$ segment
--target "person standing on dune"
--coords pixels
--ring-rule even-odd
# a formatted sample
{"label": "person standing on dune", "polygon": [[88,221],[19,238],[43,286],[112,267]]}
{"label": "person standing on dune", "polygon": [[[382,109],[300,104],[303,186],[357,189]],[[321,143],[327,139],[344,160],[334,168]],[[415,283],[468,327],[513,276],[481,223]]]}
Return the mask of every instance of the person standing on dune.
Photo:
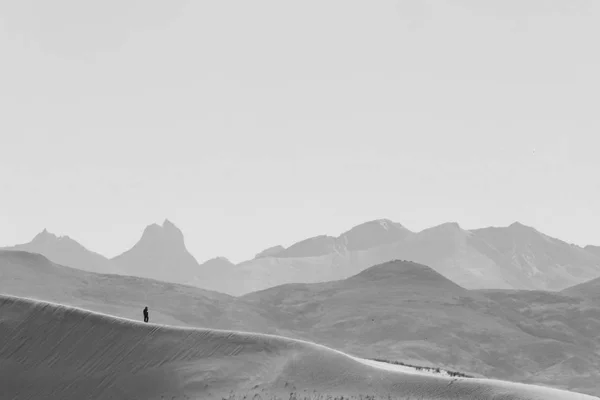
{"label": "person standing on dune", "polygon": [[144,321],[146,324],[149,320],[148,307],[146,306],[143,311]]}

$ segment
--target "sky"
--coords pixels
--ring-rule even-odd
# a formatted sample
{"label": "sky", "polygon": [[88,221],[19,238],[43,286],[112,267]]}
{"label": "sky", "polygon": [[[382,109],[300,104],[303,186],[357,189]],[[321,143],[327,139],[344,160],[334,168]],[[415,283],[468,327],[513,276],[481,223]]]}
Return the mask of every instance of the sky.
{"label": "sky", "polygon": [[359,223],[383,217],[417,231],[452,220],[465,229],[522,223],[574,244],[600,244],[600,73],[600,3],[596,0],[340,0],[271,1],[103,0],[0,0],[0,246],[27,242],[45,228],[58,235],[68,235],[92,250],[112,258],[130,248],[139,238],[145,226],[169,218],[183,231],[188,249],[200,261],[220,255],[240,262],[273,245],[285,245],[319,234],[337,235]]}

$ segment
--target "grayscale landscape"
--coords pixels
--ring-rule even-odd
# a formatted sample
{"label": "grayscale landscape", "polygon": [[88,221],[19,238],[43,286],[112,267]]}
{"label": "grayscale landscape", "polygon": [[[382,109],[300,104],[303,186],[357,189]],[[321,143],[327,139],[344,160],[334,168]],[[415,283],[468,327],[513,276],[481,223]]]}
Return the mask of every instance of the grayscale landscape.
{"label": "grayscale landscape", "polygon": [[427,266],[410,261],[392,261],[370,267],[347,279],[313,284],[298,283],[282,285],[236,297],[191,286],[164,282],[141,277],[94,273],[58,265],[41,255],[20,251],[2,250],[0,254],[0,292],[31,301],[46,301],[138,321],[141,310],[146,304],[152,311],[152,322],[165,325],[269,334],[321,344],[356,357],[372,360],[383,360],[434,369],[439,368],[475,377],[484,377],[540,385],[598,395],[597,383],[600,379],[600,342],[597,333],[600,328],[600,297],[596,288],[600,279],[590,281],[559,292],[503,289],[471,290],[463,288]]}
{"label": "grayscale landscape", "polygon": [[270,0],[193,1],[189,0],[0,0],[0,400],[600,400],[600,117],[600,51],[600,2],[592,0],[307,0],[294,2]]}
{"label": "grayscale landscape", "polygon": [[130,249],[110,260],[86,249],[69,237],[58,237],[45,230],[28,243],[5,248],[38,253],[59,264],[100,273],[110,272],[191,285],[236,296],[288,283],[316,283],[347,278],[371,266],[393,260],[404,259],[428,265],[447,278],[468,289],[496,289],[559,290],[600,277],[600,254],[592,246],[580,247],[548,236],[531,227],[515,222],[509,226],[464,230],[457,223],[447,223],[415,233],[388,219],[369,221],[354,227],[337,237],[323,235],[301,240],[286,248],[280,245],[257,253],[256,258],[235,264],[222,256],[200,263],[187,250],[182,231],[167,219],[161,225],[153,224],[146,227],[137,243]]}

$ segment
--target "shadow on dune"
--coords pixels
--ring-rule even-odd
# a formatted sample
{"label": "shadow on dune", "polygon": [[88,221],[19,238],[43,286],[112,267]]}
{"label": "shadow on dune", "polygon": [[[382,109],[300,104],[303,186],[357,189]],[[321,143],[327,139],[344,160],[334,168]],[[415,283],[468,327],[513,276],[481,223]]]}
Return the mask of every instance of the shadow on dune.
{"label": "shadow on dune", "polygon": [[589,396],[530,386],[479,379],[455,379],[394,370],[389,366],[379,368],[345,354],[316,344],[269,335],[164,326],[128,320],[59,305],[0,295],[0,398],[5,399],[57,399],[64,400],[88,398],[105,399],[222,398],[237,394],[241,398],[288,398],[291,392],[297,393],[298,398],[327,395],[359,398],[371,395],[377,398],[483,399],[593,399]]}

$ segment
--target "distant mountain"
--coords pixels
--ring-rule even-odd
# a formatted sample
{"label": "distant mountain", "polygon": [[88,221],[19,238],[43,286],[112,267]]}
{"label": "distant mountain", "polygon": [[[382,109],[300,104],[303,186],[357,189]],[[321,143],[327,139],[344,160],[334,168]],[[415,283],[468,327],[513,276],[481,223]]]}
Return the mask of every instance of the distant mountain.
{"label": "distant mountain", "polygon": [[337,237],[322,235],[307,239],[296,243],[284,250],[277,252],[274,256],[281,258],[306,257],[317,257],[335,253],[341,254],[353,251],[367,250],[375,247],[400,241],[414,234],[399,224],[386,219],[381,219],[364,223],[354,227],[348,231]]}
{"label": "distant mountain", "polygon": [[45,230],[38,234],[29,243],[21,244],[4,248],[4,250],[20,250],[43,255],[55,263],[87,271],[102,273],[118,273],[118,268],[105,257],[89,250],[68,236],[58,236]]}
{"label": "distant mountain", "polygon": [[530,227],[515,223],[507,227],[464,230],[456,223],[447,223],[415,233],[408,230],[401,225],[387,220],[378,220],[365,223],[351,229],[338,237],[319,236],[299,242],[282,251],[238,264],[237,283],[229,283],[227,293],[237,295],[287,283],[313,283],[347,278],[369,267],[395,259],[404,259],[428,265],[457,284],[470,289],[538,289],[559,290],[600,276],[600,256],[584,249],[547,236]]}
{"label": "distant mountain", "polygon": [[146,227],[141,238],[131,249],[116,257],[112,260],[124,274],[166,281],[168,282],[187,283],[200,273],[200,266],[194,257],[190,254],[185,245],[184,237],[180,229],[167,219],[161,225],[153,224]]}
{"label": "distant mountain", "polygon": [[354,227],[340,236],[337,240],[344,244],[345,248],[350,251],[356,251],[367,250],[371,248],[393,243],[406,239],[414,234],[399,223],[393,222],[387,219],[379,219],[381,220],[370,221]]}
{"label": "distant mountain", "polygon": [[336,238],[329,236],[323,235],[303,240],[294,244],[288,248],[276,254],[276,257],[283,258],[306,257],[317,257],[346,250],[343,246],[339,246]]}
{"label": "distant mountain", "polygon": [[473,247],[490,259],[503,270],[508,281],[514,288],[537,289],[560,290],[572,285],[600,276],[600,257],[590,253],[582,248],[548,236],[531,227],[516,222],[505,228],[488,228],[473,230],[474,238]]}
{"label": "distant mountain", "polygon": [[237,268],[235,264],[223,257],[218,257],[209,260],[200,265],[193,278],[185,283],[203,288],[215,288],[213,290],[223,293],[230,293],[230,282],[233,281],[237,273]]}
{"label": "distant mountain", "polygon": [[600,246],[598,246],[588,245],[584,247],[585,250],[599,257],[600,257]]}
{"label": "distant mountain", "polygon": [[391,259],[405,259],[430,266],[443,275],[458,284],[466,288],[510,288],[514,287],[507,281],[505,274],[490,260],[472,246],[473,233],[461,228],[458,223],[452,222],[423,230],[403,240],[382,248],[376,248],[370,251],[381,262],[385,262]]}
{"label": "distant mountain", "polygon": [[276,256],[280,253],[286,249],[282,245],[277,245],[264,250],[260,253],[256,254],[255,259],[267,257]]}
{"label": "distant mountain", "polygon": [[400,224],[386,219],[363,222],[338,236],[319,235],[295,243],[288,247],[275,246],[261,252],[254,258],[235,265],[225,258],[218,258],[199,264],[187,249],[182,232],[169,220],[146,227],[140,240],[130,250],[110,260],[88,250],[67,237],[57,237],[45,231],[30,243],[13,247],[43,254],[54,262],[90,271],[118,273],[192,285],[236,296],[288,283],[313,283],[345,279],[373,266],[396,259],[409,260],[429,266],[445,277],[466,289],[508,289],[559,290],[600,277],[600,248],[592,246],[582,248],[548,236],[531,227],[516,222],[509,226],[466,230],[454,221],[413,233]]}

